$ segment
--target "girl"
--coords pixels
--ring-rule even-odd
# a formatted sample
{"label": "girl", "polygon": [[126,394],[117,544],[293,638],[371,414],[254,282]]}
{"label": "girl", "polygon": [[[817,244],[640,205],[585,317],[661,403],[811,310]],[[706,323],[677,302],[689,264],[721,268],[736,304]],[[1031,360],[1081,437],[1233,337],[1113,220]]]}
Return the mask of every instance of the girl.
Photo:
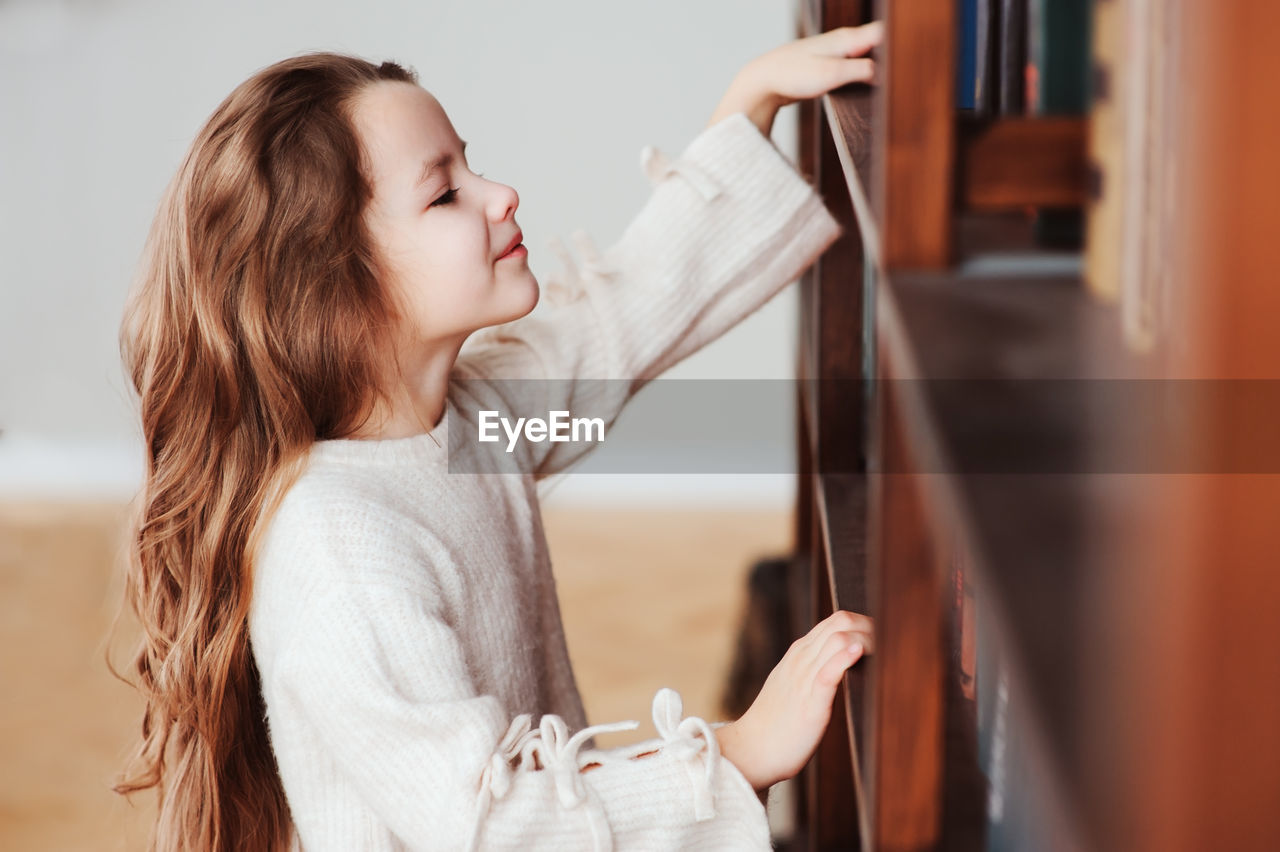
{"label": "girl", "polygon": [[[165,850],[634,849],[769,849],[768,826],[757,792],[801,769],[824,733],[840,674],[872,645],[868,618],[839,611],[792,645],[742,719],[715,727],[682,713],[678,694],[661,689],[651,708],[660,738],[619,749],[593,749],[592,733],[637,727],[635,722],[587,727],[566,648],[535,487],[574,459],[564,444],[526,443],[517,474],[449,472],[449,432],[476,435],[475,410],[510,407],[501,378],[542,379],[543,411],[605,406],[612,417],[637,387],[733,326],[801,273],[841,232],[820,198],[767,138],[778,107],[870,76],[875,24],[794,41],[747,64],[704,129],[674,162],[646,148],[654,192],[616,245],[600,257],[584,239],[585,272],[550,293],[548,312],[524,319],[540,298],[515,219],[517,192],[469,170],[463,143],[438,102],[403,67],[332,54],[302,55],[265,68],[233,91],[200,131],[161,204],[122,332],[122,349],[139,397],[149,463],[131,544],[128,596],[145,629],[135,666],[146,707],[135,767],[116,790],[160,789],[154,846]],[[624,386],[612,400],[592,389]]]}

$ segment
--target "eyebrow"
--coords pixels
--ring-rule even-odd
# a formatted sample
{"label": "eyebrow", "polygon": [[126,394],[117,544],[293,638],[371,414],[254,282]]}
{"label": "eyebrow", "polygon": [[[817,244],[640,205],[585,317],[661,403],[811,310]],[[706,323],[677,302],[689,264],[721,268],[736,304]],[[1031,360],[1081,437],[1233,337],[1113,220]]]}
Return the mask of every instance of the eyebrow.
{"label": "eyebrow", "polygon": [[[430,161],[424,162],[422,171],[415,185],[421,187],[431,176],[435,171],[451,164],[454,158],[452,153],[445,153]],[[467,141],[461,141],[461,149],[465,158],[467,145]]]}

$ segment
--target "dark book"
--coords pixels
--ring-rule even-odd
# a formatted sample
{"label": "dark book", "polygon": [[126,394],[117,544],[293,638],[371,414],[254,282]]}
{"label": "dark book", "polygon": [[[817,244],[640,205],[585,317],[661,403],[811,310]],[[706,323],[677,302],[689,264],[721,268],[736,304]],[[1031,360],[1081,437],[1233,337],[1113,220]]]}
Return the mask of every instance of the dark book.
{"label": "dark book", "polygon": [[1033,222],[1033,240],[1037,246],[1047,249],[1065,251],[1081,251],[1084,243],[1084,210],[1078,208],[1040,208],[1035,211]]}
{"label": "dark book", "polygon": [[1043,771],[1035,762],[1033,749],[1027,739],[1031,723],[1019,701],[1008,662],[991,633],[990,620],[979,614],[977,621],[977,660],[978,762],[987,782],[985,845],[986,852],[1050,852],[1062,845],[1055,842],[1045,805],[1047,793]]}
{"label": "dark book", "polygon": [[[1041,115],[1084,114],[1088,104],[1088,81],[1091,58],[1089,0],[1027,0],[1027,72],[1025,78],[1025,100],[1028,113]],[[1041,247],[1065,250],[1079,250],[1083,247],[1084,231],[1083,213],[1080,209],[1037,210],[1034,223],[1034,240]]]}
{"label": "dark book", "polygon": [[1090,62],[1090,20],[1088,0],[1027,0],[1027,71],[1025,79],[1027,112],[1035,114],[1084,114],[1088,103],[1088,82]]}
{"label": "dark book", "polygon": [[996,45],[999,34],[997,18],[999,0],[977,0],[975,24],[975,47],[974,112],[982,114],[989,114],[994,111],[997,99],[996,54]]}
{"label": "dark book", "polygon": [[1027,0],[1000,0],[997,69],[997,101],[996,110],[1001,114],[1022,114],[1025,109],[1025,91],[1024,80],[1026,65],[1027,25],[1026,20]]}
{"label": "dark book", "polygon": [[970,110],[974,109],[977,68],[977,16],[978,0],[955,0],[958,4],[957,13],[958,23],[957,64],[955,100],[958,109]]}

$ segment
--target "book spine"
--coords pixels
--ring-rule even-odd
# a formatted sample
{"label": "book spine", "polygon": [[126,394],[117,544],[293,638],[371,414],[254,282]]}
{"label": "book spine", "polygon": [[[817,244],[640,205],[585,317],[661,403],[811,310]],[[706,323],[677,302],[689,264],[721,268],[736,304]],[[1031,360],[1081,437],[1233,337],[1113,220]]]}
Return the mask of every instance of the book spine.
{"label": "book spine", "polygon": [[1002,0],[999,14],[998,98],[997,111],[1001,114],[1022,114],[1025,109],[1024,77],[1026,61],[1026,18],[1027,0]]}
{"label": "book spine", "polygon": [[1124,252],[1127,262],[1121,287],[1121,314],[1125,341],[1134,351],[1149,352],[1161,344],[1161,333],[1167,322],[1172,276],[1169,260],[1173,247],[1174,211],[1177,206],[1176,146],[1180,143],[1174,132],[1177,99],[1170,90],[1178,72],[1178,33],[1172,0],[1142,0],[1133,6],[1139,15],[1131,21],[1134,39],[1142,41],[1142,67],[1134,70],[1142,77],[1130,114],[1137,119],[1128,132],[1137,138],[1129,147],[1126,169],[1136,177],[1132,182],[1134,197],[1125,201],[1129,212]]}
{"label": "book spine", "polygon": [[958,4],[957,17],[959,24],[957,38],[956,106],[960,109],[973,110],[975,103],[974,98],[977,72],[976,59],[977,35],[977,12],[978,0],[955,0]]}
{"label": "book spine", "polygon": [[1126,81],[1121,60],[1124,40],[1124,0],[1096,0],[1093,19],[1091,104],[1088,149],[1088,197],[1086,203],[1085,253],[1083,265],[1086,287],[1103,302],[1117,302],[1120,292],[1125,148],[1124,133],[1124,98]]}
{"label": "book spine", "polygon": [[975,62],[974,109],[976,113],[989,114],[994,110],[996,103],[995,85],[997,81],[995,75],[996,61],[995,50],[996,40],[999,34],[997,17],[999,0],[977,0],[975,24]]}
{"label": "book spine", "polygon": [[1028,0],[1028,64],[1026,101],[1029,112],[1039,114],[1082,114],[1086,109],[1089,60],[1089,17],[1087,0]]}

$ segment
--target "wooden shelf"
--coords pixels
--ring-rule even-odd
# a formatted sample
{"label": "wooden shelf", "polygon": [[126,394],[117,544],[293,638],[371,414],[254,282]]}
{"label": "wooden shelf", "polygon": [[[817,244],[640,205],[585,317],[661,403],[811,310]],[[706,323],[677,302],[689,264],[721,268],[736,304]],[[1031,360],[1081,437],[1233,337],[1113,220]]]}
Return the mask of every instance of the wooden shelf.
{"label": "wooden shelf", "polygon": [[[1013,250],[1044,251],[1034,246],[1027,207],[1078,207],[1085,201],[1086,171],[1085,144],[1086,122],[1079,118],[1061,117],[978,119],[965,114],[956,117],[957,165],[956,220],[950,229],[949,250],[953,266],[978,251]],[[823,111],[835,145],[863,248],[875,266],[883,266],[882,229],[872,202],[877,189],[872,183],[872,97],[866,90],[838,91],[822,97]],[[1003,231],[1004,237],[993,241],[990,233]]]}
{"label": "wooden shelf", "polygon": [[[811,613],[817,619],[837,607],[876,617],[877,652],[845,678],[841,735],[825,737],[807,774],[806,849],[983,849],[991,843],[1041,849],[1276,849],[1280,812],[1257,805],[1280,789],[1273,729],[1280,697],[1268,635],[1280,597],[1273,575],[1280,479],[1263,476],[1144,476],[1230,448],[1258,459],[1275,447],[1264,412],[1215,400],[1189,412],[1167,396],[1169,378],[1274,379],[1280,340],[1271,328],[1280,242],[1272,238],[1278,125],[1270,112],[1240,108],[1239,93],[1280,61],[1260,25],[1263,3],[1227,8],[1168,3],[1125,12],[1125,33],[1151,42],[1145,52],[1098,40],[1099,54],[1134,104],[1097,93],[1100,121],[1123,107],[1123,137],[1094,137],[1090,117],[977,117],[955,109],[957,8],[954,4],[800,1],[801,37],[878,18],[886,23],[874,87],[850,87],[800,105],[800,164],[846,231],[805,277],[802,289],[797,550],[812,568]],[[1082,280],[1083,254],[1038,246],[1036,228],[1063,220],[1039,212],[1077,209],[1101,192],[1126,212],[1089,258],[1112,271],[1129,320],[1146,310],[1161,329],[1154,348],[1139,357],[1125,347],[1120,306],[1098,302]],[[1112,156],[1109,187],[1089,173],[1087,140]],[[1101,7],[1094,11],[1095,35],[1117,23]],[[1196,68],[1196,86],[1180,85],[1183,68]],[[857,807],[856,842],[847,815]]]}
{"label": "wooden shelf", "polygon": [[1049,207],[1080,207],[1086,200],[1086,120],[1076,117],[1003,117],[995,119],[979,119],[963,114],[957,120],[958,171],[957,176],[957,202],[960,208],[971,210],[1009,210],[1028,206]]}
{"label": "wooden shelf", "polygon": [[903,422],[911,470],[874,471],[917,474],[930,527],[957,537],[954,546],[971,557],[989,626],[1001,638],[1015,681],[1025,693],[1032,719],[1055,776],[1064,780],[1065,808],[1076,809],[1084,796],[1079,696],[1088,680],[1088,618],[1082,607],[1107,564],[1089,555],[1102,518],[1115,525],[1126,516],[1129,495],[1123,477],[1108,477],[1091,468],[1095,461],[1081,455],[1098,445],[1098,422],[1086,398],[1093,386],[1106,395],[1106,381],[1071,381],[1072,393],[1059,396],[1051,386],[1056,379],[1088,379],[1106,364],[1112,376],[1139,376],[1141,365],[1118,348],[1114,312],[1091,298],[1077,277],[974,277],[949,273],[900,273],[880,283],[877,319],[889,392]]}
{"label": "wooden shelf", "polygon": [[[832,474],[814,477],[814,500],[823,541],[824,568],[829,582],[832,610],[867,611],[867,598],[863,573],[852,569],[866,560],[866,525],[848,523],[848,519],[867,517],[865,477],[857,474],[847,475]],[[863,701],[866,690],[865,668],[846,671],[842,700],[843,718],[832,721],[846,726],[854,794],[859,802],[866,797],[859,746],[864,728]],[[866,837],[872,830],[867,822],[865,809],[859,809],[860,833]]]}
{"label": "wooden shelf", "polygon": [[[984,604],[984,624],[1004,649],[1030,750],[1052,769],[1060,824],[1079,811],[1075,696],[1087,657],[1074,652],[1084,637],[1055,630],[1092,578],[1075,569],[1088,545],[1086,514],[1115,496],[1096,479],[1074,473],[1077,454],[1094,445],[1090,407],[1046,391],[1046,381],[1139,375],[1122,357],[1115,310],[1092,299],[1081,281],[1079,254],[1040,248],[1026,207],[1078,206],[1084,198],[1086,122],[1079,118],[975,118],[953,110],[948,89],[930,84],[952,60],[929,36],[953,27],[950,10],[894,7],[894,50],[884,58],[891,91],[855,87],[825,95],[819,110],[802,113],[803,128],[802,155],[829,205],[850,231],[805,278],[801,326],[800,391],[802,457],[810,484],[800,509],[814,514],[815,587],[830,597],[829,607],[870,613],[877,618],[879,652],[847,677],[843,697],[848,736],[837,745],[850,750],[862,848],[983,848],[987,780],[979,769],[972,698],[961,698],[956,660],[944,650],[949,609],[942,604],[953,554],[966,553]],[[814,832],[815,849],[836,830],[830,820]],[[841,756],[829,748],[819,754],[823,767]]]}

